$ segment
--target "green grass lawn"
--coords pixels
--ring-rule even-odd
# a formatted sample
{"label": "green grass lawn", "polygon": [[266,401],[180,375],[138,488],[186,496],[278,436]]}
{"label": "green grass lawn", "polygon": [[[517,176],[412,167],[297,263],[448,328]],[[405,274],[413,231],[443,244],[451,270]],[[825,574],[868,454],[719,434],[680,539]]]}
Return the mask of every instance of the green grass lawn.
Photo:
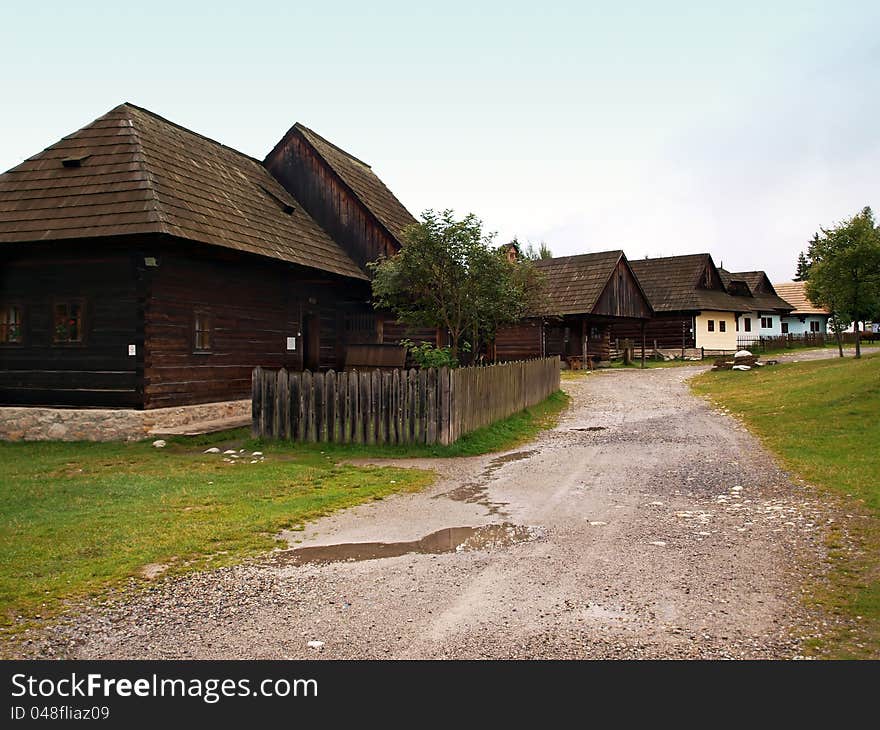
{"label": "green grass lawn", "polygon": [[[375,456],[463,456],[515,447],[553,424],[569,399],[560,392],[533,408],[466,436],[450,447],[349,447],[324,444],[302,445],[252,440],[246,428],[205,437],[168,439],[168,447],[156,450],[150,443],[0,443],[0,630],[7,633],[57,614],[65,600],[102,594],[140,580],[145,565],[168,566],[163,575],[231,563],[275,547],[280,529],[293,528],[332,511],[399,492],[421,489],[433,480],[432,472],[397,468],[359,467],[342,464],[340,459]],[[226,464],[222,456],[203,453],[206,447],[214,445],[264,451],[265,462]]]}
{"label": "green grass lawn", "polygon": [[844,550],[842,536],[832,531],[827,541],[831,560],[831,586],[811,586],[813,600],[834,612],[853,618],[857,629],[841,632],[814,647],[821,654],[837,657],[880,657],[880,466],[880,357],[857,360],[850,358],[785,364],[747,372],[707,372],[693,379],[693,390],[730,409],[793,471],[807,481],[842,496],[848,509],[864,516],[853,523],[860,549],[855,556]]}

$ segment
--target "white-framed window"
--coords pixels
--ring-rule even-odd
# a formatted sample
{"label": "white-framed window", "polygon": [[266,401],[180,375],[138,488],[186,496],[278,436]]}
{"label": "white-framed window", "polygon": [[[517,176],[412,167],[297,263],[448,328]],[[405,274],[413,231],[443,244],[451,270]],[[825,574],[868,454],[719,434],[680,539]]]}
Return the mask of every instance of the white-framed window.
{"label": "white-framed window", "polygon": [[773,317],[765,317],[761,316],[761,325],[762,329],[772,329],[773,325]]}

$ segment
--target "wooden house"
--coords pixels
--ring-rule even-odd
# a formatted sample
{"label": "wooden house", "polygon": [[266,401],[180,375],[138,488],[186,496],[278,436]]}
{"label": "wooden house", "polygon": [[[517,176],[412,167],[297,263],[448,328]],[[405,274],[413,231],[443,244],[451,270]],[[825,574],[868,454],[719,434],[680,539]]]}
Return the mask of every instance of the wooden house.
{"label": "wooden house", "polygon": [[556,355],[571,364],[583,363],[585,359],[609,360],[612,332],[619,326],[632,327],[639,337],[643,326],[653,314],[650,304],[622,251],[604,252],[538,260],[534,263],[545,279],[545,302],[541,310],[517,325],[501,329],[496,335],[495,356],[497,360],[512,360],[532,357]]}
{"label": "wooden house", "polygon": [[368,168],[297,124],[263,163],[130,104],[123,104],[0,176],[0,404],[27,404],[153,408],[248,398],[252,367],[324,368],[345,366],[347,343],[382,339],[372,311],[365,262],[398,246],[400,230],[413,219]]}
{"label": "wooden house", "polygon": [[784,321],[794,307],[779,295],[764,271],[730,272],[720,267],[719,272],[729,292],[751,306],[751,311],[740,313],[737,320],[738,346],[747,346],[763,337],[779,337],[788,333],[788,326]]}
{"label": "wooden house", "polygon": [[[314,218],[360,267],[383,256],[391,256],[402,247],[404,230],[418,222],[367,164],[298,122],[286,134],[266,157],[263,164],[290,194],[302,203]],[[443,334],[437,329],[407,327],[399,323],[389,313],[369,311],[355,321],[347,334],[352,342],[373,344],[394,345],[405,339],[443,344]],[[369,361],[356,361],[360,365],[382,365],[382,352],[378,347],[363,351]]]}
{"label": "wooden house", "polygon": [[[655,311],[644,330],[649,347],[684,351],[694,348],[702,348],[711,352],[733,352],[737,346],[737,316],[752,311],[754,304],[728,292],[721,275],[709,254],[700,254],[633,260],[629,263]],[[635,337],[640,335],[640,331],[631,326],[617,326],[614,333],[618,337]]]}

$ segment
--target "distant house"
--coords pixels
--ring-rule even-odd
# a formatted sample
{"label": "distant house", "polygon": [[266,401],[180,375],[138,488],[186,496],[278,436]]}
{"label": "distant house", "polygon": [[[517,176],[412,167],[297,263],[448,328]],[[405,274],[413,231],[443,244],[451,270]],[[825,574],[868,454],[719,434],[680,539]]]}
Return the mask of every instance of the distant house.
{"label": "distant house", "polygon": [[721,268],[719,272],[729,293],[742,299],[752,307],[749,312],[740,314],[737,321],[738,340],[740,345],[746,346],[763,337],[779,337],[788,333],[788,324],[786,319],[793,309],[792,305],[779,295],[764,271],[736,272],[729,272]]}
{"label": "distant house", "polygon": [[401,231],[415,220],[367,166],[304,127],[296,124],[263,163],[131,104],[123,104],[0,176],[0,403],[153,408],[248,398],[253,366],[320,369],[344,367],[348,343],[392,341],[400,334],[373,313],[365,262],[399,248]]}
{"label": "distant house", "polygon": [[[710,352],[728,352],[737,349],[737,317],[753,310],[753,304],[728,292],[721,275],[708,253],[690,255],[631,260],[630,265],[655,312],[646,325],[646,338],[649,345],[662,349],[686,350],[703,348]],[[638,337],[640,332],[635,328],[618,325],[613,329],[617,337]]]}
{"label": "distant house", "polygon": [[546,304],[519,325],[503,328],[496,334],[495,357],[499,360],[512,360],[543,356],[557,356],[566,361],[583,360],[585,356],[597,360],[609,360],[612,333],[618,325],[633,327],[638,335],[653,313],[648,300],[622,251],[604,252],[538,260],[533,263],[545,278]]}
{"label": "distant house", "polygon": [[774,287],[779,296],[791,305],[792,309],[782,320],[781,327],[784,334],[800,335],[807,334],[827,334],[830,313],[828,309],[814,305],[807,297],[805,289],[805,282],[785,282],[775,284]]}

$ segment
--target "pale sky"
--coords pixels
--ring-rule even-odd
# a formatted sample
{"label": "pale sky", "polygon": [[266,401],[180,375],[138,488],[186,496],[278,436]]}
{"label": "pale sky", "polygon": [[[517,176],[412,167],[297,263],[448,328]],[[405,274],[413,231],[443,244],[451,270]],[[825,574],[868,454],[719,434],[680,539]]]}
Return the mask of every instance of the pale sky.
{"label": "pale sky", "polygon": [[527,2],[449,2],[421,6],[412,2],[269,3],[265,2],[9,2],[0,7],[0,169],[6,170],[127,100],[260,159],[295,121],[300,121],[367,162],[415,215],[428,207],[476,213],[502,240],[546,241],[557,256],[622,247],[630,258],[704,252],[731,270],[765,269],[774,281],[790,279],[797,255],[815,231],[880,200],[880,2]]}

